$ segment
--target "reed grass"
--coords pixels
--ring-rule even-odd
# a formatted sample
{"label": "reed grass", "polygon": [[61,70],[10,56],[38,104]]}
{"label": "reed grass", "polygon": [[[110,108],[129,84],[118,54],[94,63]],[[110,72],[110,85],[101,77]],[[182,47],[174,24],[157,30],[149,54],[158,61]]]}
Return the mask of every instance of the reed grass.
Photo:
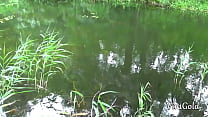
{"label": "reed grass", "polygon": [[177,85],[178,83],[180,87],[181,82],[185,77],[186,74],[189,70],[190,66],[196,64],[196,62],[192,61],[190,61],[190,57],[191,53],[193,50],[192,51],[192,46],[190,47],[186,50],[184,51],[186,52],[182,52],[180,56],[179,63],[177,64],[175,69],[172,70],[176,73],[175,74],[174,80]]}
{"label": "reed grass", "polygon": [[8,99],[12,96],[21,93],[29,92],[34,91],[34,87],[32,87],[32,84],[35,84],[35,88],[38,88],[43,87],[43,88],[47,87],[47,83],[50,77],[51,78],[55,73],[59,72],[63,72],[63,68],[65,67],[64,62],[62,61],[64,58],[68,58],[70,56],[68,56],[70,52],[62,48],[65,44],[61,44],[62,38],[58,38],[58,33],[54,32],[46,32],[45,34],[41,34],[41,41],[37,40],[30,39],[30,37],[26,38],[25,40],[21,39],[19,44],[17,47],[16,51],[11,51],[7,52],[6,47],[5,45],[2,51],[1,50],[0,63],[0,106]]}
{"label": "reed grass", "polygon": [[[70,100],[73,103],[73,108],[76,109],[77,106],[80,107],[80,104],[82,104],[83,103],[84,105],[85,101],[84,101],[84,95],[78,91],[70,91]],[[76,105],[78,105],[76,106]]]}
{"label": "reed grass", "polygon": [[[91,116],[93,116],[98,117],[103,116],[107,117],[109,113],[111,116],[110,110],[111,112],[111,110],[115,112],[114,105],[114,104],[116,100],[116,99],[110,104],[109,105],[106,101],[105,103],[101,98],[105,95],[108,94],[112,94],[119,93],[114,91],[110,91],[100,92],[100,91],[96,93],[93,98],[92,101]],[[92,114],[95,113],[95,115]]]}
{"label": "reed grass", "polygon": [[28,92],[29,92],[33,91],[31,87],[20,86],[20,84],[24,83],[26,81],[30,80],[30,78],[27,78],[22,76],[22,72],[24,72],[24,69],[23,69],[18,65],[15,64],[15,60],[13,58],[14,53],[12,51],[8,52],[7,53],[6,48],[5,45],[1,53],[0,60],[0,107],[2,111],[0,114],[5,115],[2,108],[7,107],[4,105],[8,105],[9,104],[4,104],[6,100],[7,100],[11,97],[17,94]]}
{"label": "reed grass", "polygon": [[[119,110],[115,109],[119,106],[114,104],[117,101],[116,98],[110,103],[104,101],[106,97],[105,96],[105,95],[110,94],[116,94],[119,92],[113,91],[103,91],[105,92],[97,91],[92,98],[91,105],[91,109],[90,113],[79,113],[73,112],[76,113],[71,115],[76,115],[80,114],[89,115],[92,117],[99,117],[116,116],[111,113],[112,112],[115,114]],[[147,91],[147,89],[150,85],[149,81],[145,86],[141,85],[140,91],[138,94],[138,104],[137,111],[133,114],[135,115],[130,115],[128,116],[139,117],[154,117],[154,115],[151,109],[151,106],[149,106],[150,102],[152,102],[151,94]],[[85,96],[80,92],[78,91],[70,91],[70,101],[73,105],[74,109],[79,109],[76,107],[80,107],[80,104],[83,104]]]}
{"label": "reed grass", "polygon": [[47,87],[47,85],[48,79],[58,72],[63,72],[63,68],[65,67],[65,63],[63,61],[64,58],[68,58],[70,56],[68,56],[70,52],[62,48],[62,47],[66,45],[61,43],[62,39],[58,37],[58,33],[54,32],[46,32],[45,34],[41,34],[41,41],[37,40],[30,39],[29,37],[25,40],[20,39],[20,46],[18,46],[17,50],[13,58],[14,59],[16,60],[16,65],[18,65],[22,68],[24,68],[26,72],[23,72],[24,75],[33,79],[34,81],[35,86],[42,87]]}
{"label": "reed grass", "polygon": [[24,73],[24,69],[23,69],[15,64],[15,60],[13,58],[13,52],[8,52],[7,53],[6,48],[4,45],[4,48],[1,54],[3,54],[0,57],[0,88],[0,96],[1,98],[0,103],[2,103],[7,99],[12,96],[18,93],[22,93],[26,91],[15,91],[19,89],[23,89],[27,88],[28,90],[28,87],[17,87],[17,84],[19,84],[27,80],[30,80],[30,78],[22,77],[21,75],[23,71]]}
{"label": "reed grass", "polygon": [[[91,112],[89,113],[79,113],[73,112],[76,114],[72,114],[72,116],[79,115],[90,115],[92,117],[104,117],[102,116],[107,117],[107,116],[112,114],[110,112],[111,110],[115,112],[117,110],[113,109],[115,108],[115,104],[116,100],[115,98],[114,101],[110,104],[106,102],[103,101],[103,96],[107,94],[114,94],[119,92],[111,91],[106,91],[102,92],[98,91],[99,92],[95,93],[92,99],[91,104],[92,105],[91,108]],[[84,96],[81,92],[77,91],[70,91],[70,101],[73,105],[74,110],[75,109],[79,109],[76,107],[80,107],[80,104],[85,104],[84,101]]]}
{"label": "reed grass", "polygon": [[190,73],[196,72],[196,73],[200,75],[200,80],[202,81],[207,77],[208,71],[208,64],[207,62],[203,62],[189,61],[191,60],[190,57],[193,50],[192,51],[192,46],[190,47],[182,53],[180,57],[179,62],[176,66],[175,70],[174,68],[173,70],[175,74],[175,75],[174,79],[176,84],[180,84],[178,85],[180,86],[182,80]]}
{"label": "reed grass", "polygon": [[199,63],[199,67],[200,66],[202,70],[200,74],[201,76],[201,80],[204,80],[206,77],[208,73],[208,63]]}
{"label": "reed grass", "polygon": [[140,92],[138,94],[138,106],[137,110],[135,114],[135,117],[154,117],[154,115],[151,109],[152,108],[148,108],[147,103],[152,101],[151,95],[150,94],[147,90],[147,89],[150,85],[149,81],[145,86],[141,85]]}

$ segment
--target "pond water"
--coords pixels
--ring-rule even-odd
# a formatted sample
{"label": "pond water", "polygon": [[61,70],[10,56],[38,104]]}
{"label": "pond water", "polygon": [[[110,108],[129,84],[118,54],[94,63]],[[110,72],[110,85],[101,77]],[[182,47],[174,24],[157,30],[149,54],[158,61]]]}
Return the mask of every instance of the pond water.
{"label": "pond water", "polygon": [[[208,38],[207,28],[208,24],[208,17],[201,15],[189,13],[183,13],[175,11],[156,8],[150,8],[142,6],[139,8],[128,8],[124,9],[119,6],[115,6],[100,4],[91,4],[73,1],[69,3],[61,3],[57,5],[51,4],[39,4],[35,3],[20,5],[18,13],[14,14],[14,18],[0,25],[0,38],[1,48],[3,48],[4,42],[9,49],[13,50],[20,36],[24,38],[30,35],[30,38],[39,38],[41,34],[48,29],[57,31],[64,37],[63,42],[69,44],[66,48],[74,53],[70,61],[68,59],[67,67],[64,74],[57,74],[54,78],[49,80],[48,91],[62,95],[68,95],[70,90],[76,89],[81,92],[87,97],[91,97],[86,101],[90,101],[94,94],[101,89],[103,91],[111,90],[119,92],[118,97],[118,105],[122,107],[127,100],[134,111],[136,110],[137,102],[137,94],[140,90],[141,84],[145,85],[148,81],[151,85],[149,91],[152,96],[153,102],[155,106],[153,111],[156,117],[162,116],[167,117],[175,116],[186,117],[206,116],[206,107],[204,107],[208,102],[207,86],[206,77],[203,82],[199,81],[200,74],[200,70],[194,70],[190,67],[189,63],[193,61],[202,62],[207,62],[208,58],[207,38]],[[203,109],[179,110],[181,112],[173,112],[164,107],[168,101],[179,103],[186,102],[190,104],[193,102],[203,106]],[[182,65],[181,70],[191,70],[185,76],[180,85],[175,84],[175,73],[172,69],[177,69],[179,65]],[[19,100],[23,100],[19,105],[24,105],[26,101],[45,94],[37,94],[33,92],[19,96]],[[193,51],[190,53],[186,52],[190,47]]]}

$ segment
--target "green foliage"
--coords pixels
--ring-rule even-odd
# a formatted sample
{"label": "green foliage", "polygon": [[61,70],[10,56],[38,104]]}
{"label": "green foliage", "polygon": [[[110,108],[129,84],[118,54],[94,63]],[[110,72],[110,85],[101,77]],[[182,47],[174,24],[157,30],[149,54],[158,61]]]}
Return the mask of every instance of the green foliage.
{"label": "green foliage", "polygon": [[15,64],[16,62],[17,61],[13,58],[14,54],[12,51],[8,52],[7,53],[5,45],[1,53],[0,60],[0,111],[1,116],[2,114],[4,115],[3,109],[1,109],[10,105],[14,103],[4,104],[6,100],[7,100],[11,97],[17,94],[28,92],[30,92],[34,90],[30,87],[22,86],[20,85],[29,80],[31,80],[31,78],[23,77],[22,74],[24,71],[25,73],[24,69],[19,66],[20,65]]}
{"label": "green foliage", "polygon": [[189,49],[185,51],[182,55],[180,59],[179,64],[178,63],[176,69],[173,69],[173,70],[175,73],[175,79],[176,83],[179,83],[179,86],[181,82],[189,72],[192,72],[189,70],[193,69],[198,72],[199,72],[201,79],[202,80],[204,80],[206,77],[208,73],[208,63],[206,62],[199,62],[189,61],[190,58],[189,57],[192,51],[192,47],[189,47]]}
{"label": "green foliage", "polygon": [[135,114],[136,117],[154,117],[154,115],[151,110],[151,109],[152,108],[148,109],[147,104],[147,102],[151,102],[152,100],[150,93],[147,91],[146,91],[147,89],[150,85],[149,81],[145,86],[141,85],[140,92],[138,94],[138,108],[136,113]]}
{"label": "green foliage", "polygon": [[[18,2],[16,1],[6,1],[2,2],[1,0],[0,5],[0,14],[1,15],[6,16],[11,15],[15,13],[16,13],[16,12],[18,8]],[[0,17],[1,19],[2,17],[1,16]]]}
{"label": "green foliage", "polygon": [[201,80],[204,80],[208,73],[208,63],[198,63],[198,65],[202,68],[202,72],[200,73],[201,75]]}
{"label": "green foliage", "polygon": [[3,104],[5,100],[6,100],[12,96],[19,93],[29,92],[33,91],[31,89],[31,87],[19,86],[21,84],[29,80],[31,80],[31,78],[24,77],[23,78],[22,73],[26,71],[18,65],[17,66],[16,61],[17,60],[13,59],[13,52],[8,52],[7,53],[6,48],[4,45],[4,47],[1,54],[0,59],[0,104]]}
{"label": "green foliage", "polygon": [[[6,100],[12,96],[19,93],[31,92],[32,88],[22,84],[27,84],[31,82],[34,83],[35,80],[35,86],[46,87],[47,85],[48,78],[52,76],[54,74],[59,71],[63,72],[62,68],[64,67],[64,62],[60,61],[64,58],[65,58],[69,57],[67,56],[69,52],[61,48],[65,45],[61,43],[62,38],[55,38],[57,37],[57,33],[51,32],[50,33],[42,34],[42,39],[40,43],[36,45],[37,40],[33,40],[29,38],[23,41],[21,38],[20,43],[20,44],[15,52],[11,51],[7,53],[5,45],[1,53],[0,60],[0,104],[1,104]],[[39,82],[39,84],[36,83]]]}
{"label": "green foliage", "polygon": [[208,3],[207,1],[203,1],[189,0],[180,0],[176,1],[176,0],[174,1],[169,5],[173,8],[183,10],[194,11],[198,11],[202,13],[207,13],[208,9]]}
{"label": "green foliage", "polygon": [[[78,0],[80,1],[72,0],[33,0],[32,1],[40,3],[55,4],[70,2],[73,3],[84,3],[89,4],[98,3],[98,2],[106,4],[106,5],[121,6],[124,8],[134,7],[138,8],[143,4],[149,5],[154,7],[169,8],[175,9],[183,11],[190,11],[207,14],[208,12],[208,2],[205,0]],[[28,0],[29,3],[31,0]]]}
{"label": "green foliage", "polygon": [[75,109],[77,104],[79,108],[80,106],[81,105],[79,104],[84,103],[84,95],[78,91],[71,91],[70,94],[70,100],[73,104],[73,106]]}
{"label": "green foliage", "polygon": [[92,103],[91,116],[93,116],[93,111],[95,114],[94,116],[97,117],[104,115],[106,117],[109,113],[110,115],[110,110],[111,110],[115,111],[114,107],[114,103],[115,101],[111,104],[109,104],[105,102],[101,99],[104,95],[111,93],[112,95],[112,93],[114,94],[119,92],[111,91],[107,91],[103,92],[97,92],[94,96],[92,100]]}
{"label": "green foliage", "polygon": [[11,1],[13,0],[9,1],[4,1],[2,2],[1,0],[0,5],[0,25],[1,23],[5,23],[5,22],[10,20],[14,18],[15,17],[14,14],[17,14],[18,8],[18,2],[16,1]]}
{"label": "green foliage", "polygon": [[184,10],[188,11],[192,11],[196,12],[203,13],[207,14],[208,12],[208,2],[206,0],[83,0],[81,1],[86,1],[90,2],[91,1],[91,3],[96,2],[103,2],[111,4],[115,6],[122,6],[123,8],[134,7],[139,7],[141,3],[142,4],[145,4],[157,7],[168,8],[176,9],[184,11]]}
{"label": "green foliage", "polygon": [[[110,104],[109,104],[105,102],[100,98],[103,98],[104,95],[109,94],[114,94],[119,92],[111,91],[106,91],[104,92],[97,92],[94,96],[92,100],[91,116],[93,117],[93,116],[97,117],[102,116],[108,116],[106,115],[110,114],[110,110],[115,111],[114,106],[114,104],[116,100],[115,100]],[[77,91],[70,91],[70,102],[74,103],[73,104],[73,108],[74,106],[75,110],[77,106],[80,107],[80,104],[83,103],[84,103],[84,96],[81,92]],[[86,114],[85,112],[84,114]]]}
{"label": "green foliage", "polygon": [[187,50],[186,49],[184,53],[182,53],[182,55],[180,57],[179,65],[178,63],[175,70],[174,68],[173,70],[175,73],[175,82],[180,84],[183,79],[184,79],[185,75],[185,74],[188,70],[188,67],[191,65],[195,64],[197,62],[192,62],[188,59],[190,59],[189,56],[190,58],[190,54],[192,51],[192,47],[188,47],[190,48]]}
{"label": "green foliage", "polygon": [[[111,91],[106,91],[102,92],[98,91],[93,97],[92,99],[91,116],[94,117],[98,117],[103,116],[107,117],[108,115],[112,116],[111,112],[110,111],[116,112],[115,105],[116,99],[110,104],[105,101],[104,100],[104,96],[107,94],[116,94],[119,92]],[[134,116],[137,117],[154,117],[154,115],[150,107],[147,106],[152,100],[150,93],[147,90],[147,89],[150,85],[149,81],[145,86],[142,85],[139,93],[138,94],[138,107],[136,112]],[[70,94],[70,100],[73,104],[73,106],[76,110],[77,104],[79,108],[79,106],[83,101],[84,103],[84,95],[78,91],[71,91]]]}
{"label": "green foliage", "polygon": [[62,38],[57,38],[57,33],[53,32],[49,33],[41,34],[41,43],[40,41],[38,45],[38,40],[33,40],[28,37],[26,40],[20,40],[20,45],[19,45],[15,54],[13,58],[14,59],[16,60],[16,65],[20,65],[20,67],[25,69],[24,75],[31,78],[35,81],[35,86],[42,87],[47,87],[47,83],[49,78],[53,75],[58,72],[63,72],[63,68],[65,67],[64,62],[61,60],[68,57],[69,51],[61,48],[66,44],[61,44],[61,42]]}

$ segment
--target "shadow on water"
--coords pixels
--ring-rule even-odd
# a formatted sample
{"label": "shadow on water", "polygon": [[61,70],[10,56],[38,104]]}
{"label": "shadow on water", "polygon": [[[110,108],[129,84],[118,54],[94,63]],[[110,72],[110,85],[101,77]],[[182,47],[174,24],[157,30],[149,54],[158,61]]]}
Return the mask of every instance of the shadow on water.
{"label": "shadow on water", "polygon": [[[16,39],[20,31],[24,38],[31,33],[31,39],[43,32],[48,27],[57,31],[64,36],[63,42],[70,44],[66,48],[73,51],[74,54],[71,60],[67,65],[64,75],[60,74],[56,75],[53,79],[49,80],[48,92],[64,95],[69,95],[70,90],[76,89],[88,97],[92,97],[99,90],[114,90],[120,92],[118,99],[118,105],[121,107],[125,105],[125,101],[128,101],[134,111],[137,106],[137,93],[139,92],[141,84],[145,84],[150,81],[151,87],[149,89],[153,99],[153,109],[156,117],[162,116],[167,117],[177,116],[184,117],[190,116],[205,115],[206,108],[195,110],[171,110],[166,108],[168,103],[172,103],[177,104],[185,102],[190,103],[195,102],[200,105],[204,105],[208,103],[207,96],[207,81],[199,82],[199,74],[187,74],[182,81],[180,86],[175,83],[175,74],[172,70],[177,68],[180,63],[185,67],[181,70],[193,70],[190,66],[185,66],[191,61],[207,61],[207,46],[205,42],[208,35],[206,32],[208,23],[206,16],[199,16],[191,14],[183,14],[173,11],[150,8],[130,9],[122,9],[118,7],[108,6],[101,4],[75,3],[73,2],[56,5],[40,4],[36,5],[36,3],[24,5],[25,8],[19,10],[19,14],[12,20],[13,26],[8,22],[4,24],[4,28],[0,30],[0,39],[4,39],[6,44],[11,43],[16,44]],[[46,103],[50,103],[46,94],[40,94],[43,96],[31,96],[30,99],[36,98],[43,101],[47,97]],[[188,55],[184,54],[186,49],[193,45],[193,52]],[[62,98],[58,97],[58,101],[62,102]],[[185,55],[187,59],[181,62]],[[1,45],[4,43],[1,40]],[[38,105],[38,103],[31,106]],[[7,40],[6,38],[12,38]]]}

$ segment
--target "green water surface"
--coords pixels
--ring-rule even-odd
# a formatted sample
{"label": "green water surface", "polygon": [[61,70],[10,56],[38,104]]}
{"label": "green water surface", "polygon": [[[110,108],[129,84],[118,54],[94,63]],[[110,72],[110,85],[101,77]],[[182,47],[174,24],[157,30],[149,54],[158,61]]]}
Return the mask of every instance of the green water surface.
{"label": "green water surface", "polygon": [[[67,94],[71,90],[76,89],[91,98],[100,88],[102,91],[111,90],[120,92],[119,97],[121,106],[125,99],[135,108],[137,104],[137,93],[139,92],[141,84],[145,84],[146,82],[150,82],[151,86],[149,90],[153,100],[164,102],[170,92],[174,94],[177,99],[181,101],[189,101],[193,100],[190,93],[185,88],[182,82],[181,88],[176,88],[174,81],[174,72],[163,66],[157,69],[150,68],[159,53],[164,52],[163,56],[167,56],[169,61],[174,60],[173,56],[183,50],[187,49],[192,46],[191,59],[195,61],[202,61],[206,62],[208,58],[207,42],[208,38],[208,17],[202,15],[187,13],[183,13],[166,9],[152,8],[141,6],[137,8],[129,8],[123,9],[122,7],[103,4],[97,4],[77,2],[68,2],[70,3],[46,4],[33,3],[20,5],[14,19],[12,19],[0,25],[0,43],[2,49],[4,44],[10,49],[15,49],[20,37],[25,38],[30,34],[30,38],[40,38],[40,34],[48,29],[58,31],[63,38],[63,43],[69,44],[66,48],[74,53],[70,60],[65,60],[67,67],[64,74],[55,75],[54,78],[49,80],[48,91],[60,94]],[[138,68],[136,72],[130,67],[135,63]],[[111,61],[111,56],[115,57]]]}

